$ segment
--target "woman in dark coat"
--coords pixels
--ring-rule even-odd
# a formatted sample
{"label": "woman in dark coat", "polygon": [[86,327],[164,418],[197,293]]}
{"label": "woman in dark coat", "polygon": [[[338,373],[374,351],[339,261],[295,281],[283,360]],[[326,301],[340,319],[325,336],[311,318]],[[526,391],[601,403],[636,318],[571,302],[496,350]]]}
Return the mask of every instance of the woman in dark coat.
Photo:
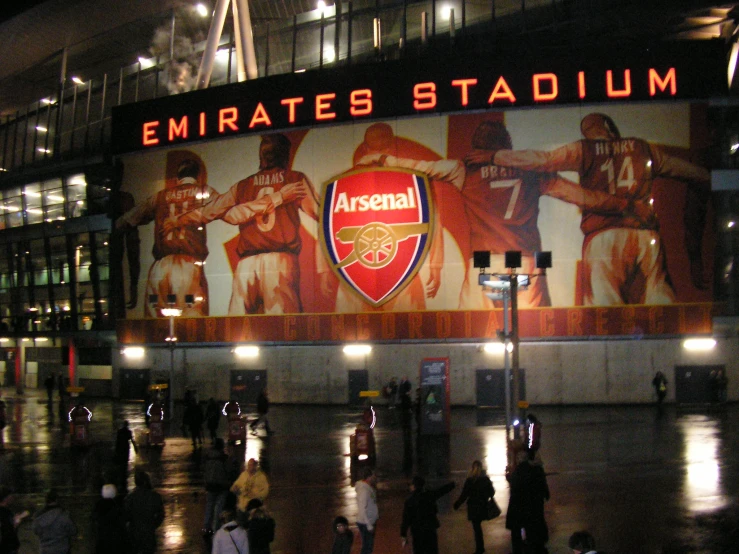
{"label": "woman in dark coat", "polygon": [[518,465],[509,477],[510,487],[510,496],[506,520],[506,528],[510,530],[513,554],[524,554],[524,541],[527,554],[542,554],[546,552],[545,545],[548,541],[548,530],[544,516],[544,502],[550,499],[550,495],[545,474],[542,466],[532,461],[533,453],[520,452]]}
{"label": "woman in dark coat", "polygon": [[128,554],[130,551],[122,504],[118,500],[116,487],[110,483],[102,487],[102,496],[95,505],[92,515],[95,537],[95,554]]}
{"label": "woman in dark coat", "polygon": [[480,461],[476,460],[472,464],[471,469],[465,482],[460,496],[454,504],[454,509],[457,510],[466,500],[467,504],[467,518],[471,522],[474,532],[476,548],[475,554],[480,554],[484,552],[484,542],[481,523],[488,519],[487,514],[487,508],[488,500],[494,497],[495,491],[491,481],[486,474]]}

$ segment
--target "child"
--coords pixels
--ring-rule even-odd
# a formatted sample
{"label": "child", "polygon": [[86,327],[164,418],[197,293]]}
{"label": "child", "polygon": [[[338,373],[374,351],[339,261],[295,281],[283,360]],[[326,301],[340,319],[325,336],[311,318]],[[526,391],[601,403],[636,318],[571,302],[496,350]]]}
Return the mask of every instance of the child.
{"label": "child", "polygon": [[333,527],[335,538],[331,554],[350,554],[352,547],[354,536],[348,525],[348,521],[344,516],[339,516],[334,519]]}

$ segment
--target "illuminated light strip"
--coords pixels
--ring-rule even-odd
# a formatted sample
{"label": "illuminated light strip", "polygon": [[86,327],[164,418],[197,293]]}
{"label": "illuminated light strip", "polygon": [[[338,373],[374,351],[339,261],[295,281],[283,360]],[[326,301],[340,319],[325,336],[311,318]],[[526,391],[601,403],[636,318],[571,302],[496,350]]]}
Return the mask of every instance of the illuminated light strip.
{"label": "illuminated light strip", "polygon": [[715,348],[716,344],[716,340],[712,338],[693,338],[691,339],[687,339],[683,342],[683,346],[686,350],[693,351],[709,351]]}
{"label": "illuminated light strip", "polygon": [[241,358],[253,358],[259,355],[259,346],[238,346],[233,351],[235,355]]}
{"label": "illuminated light strip", "polygon": [[[145,351],[143,347],[127,347],[122,350],[122,355],[132,359],[139,359],[144,357]],[[65,312],[69,309],[66,305],[65,307]]]}
{"label": "illuminated light strip", "polygon": [[365,344],[348,344],[343,347],[343,351],[345,355],[353,356],[368,355],[372,350],[372,346]]}

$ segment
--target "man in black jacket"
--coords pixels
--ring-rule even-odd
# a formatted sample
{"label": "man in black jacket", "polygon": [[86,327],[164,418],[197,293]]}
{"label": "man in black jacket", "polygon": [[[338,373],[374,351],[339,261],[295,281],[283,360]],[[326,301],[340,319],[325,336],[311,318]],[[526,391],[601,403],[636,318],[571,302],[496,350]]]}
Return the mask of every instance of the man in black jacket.
{"label": "man in black jacket", "polygon": [[533,461],[534,453],[530,451],[518,453],[518,465],[509,477],[510,489],[510,495],[506,519],[506,528],[510,530],[513,554],[546,554],[545,546],[549,538],[548,530],[544,515],[544,503],[550,499],[550,493],[543,468]]}
{"label": "man in black jacket", "polygon": [[406,546],[408,529],[410,528],[413,539],[413,554],[438,554],[438,545],[437,530],[440,525],[437,515],[438,510],[436,503],[438,499],[454,489],[455,484],[451,482],[436,489],[425,490],[425,480],[419,476],[415,476],[410,487],[412,494],[405,502],[401,527],[402,545]]}

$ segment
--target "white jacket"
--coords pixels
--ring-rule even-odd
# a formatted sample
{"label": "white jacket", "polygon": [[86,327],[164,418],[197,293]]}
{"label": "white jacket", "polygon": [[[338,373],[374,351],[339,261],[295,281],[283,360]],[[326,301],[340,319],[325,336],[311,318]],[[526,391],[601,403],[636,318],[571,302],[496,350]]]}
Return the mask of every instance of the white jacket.
{"label": "white jacket", "polygon": [[358,511],[356,519],[357,523],[365,524],[368,530],[372,531],[379,516],[378,508],[376,498],[376,490],[363,480],[356,481],[355,488]]}

